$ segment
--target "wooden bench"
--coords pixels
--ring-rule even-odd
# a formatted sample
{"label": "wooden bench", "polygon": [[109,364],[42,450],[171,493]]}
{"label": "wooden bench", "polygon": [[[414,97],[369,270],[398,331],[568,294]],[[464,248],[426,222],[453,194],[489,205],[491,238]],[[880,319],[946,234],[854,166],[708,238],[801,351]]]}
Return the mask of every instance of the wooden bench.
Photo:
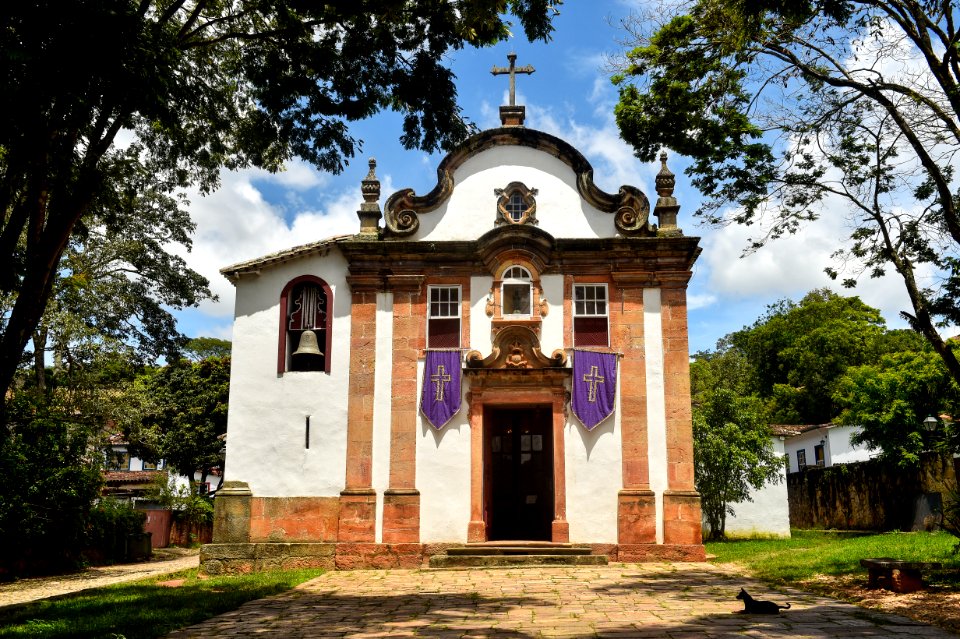
{"label": "wooden bench", "polygon": [[936,569],[942,567],[940,562],[914,562],[902,561],[890,558],[875,558],[873,559],[861,559],[860,564],[868,569],[868,583],[870,588],[883,588],[899,593],[909,593],[922,589],[922,576],[921,571],[927,569]]}

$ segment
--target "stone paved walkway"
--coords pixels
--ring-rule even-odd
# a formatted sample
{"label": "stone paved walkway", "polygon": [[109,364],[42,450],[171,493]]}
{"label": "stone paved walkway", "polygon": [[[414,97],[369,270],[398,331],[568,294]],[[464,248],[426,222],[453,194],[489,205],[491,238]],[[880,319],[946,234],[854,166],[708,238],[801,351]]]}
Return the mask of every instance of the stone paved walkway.
{"label": "stone paved walkway", "polygon": [[77,573],[38,578],[29,578],[10,583],[0,584],[0,607],[29,602],[88,589],[170,573],[198,566],[199,560],[198,550],[193,549],[176,552],[164,548],[164,552],[155,551],[157,557],[154,561],[106,566],[92,567]]}
{"label": "stone paved walkway", "polygon": [[[365,638],[370,637],[500,638],[511,639],[540,637],[679,638],[776,637],[807,638],[913,637],[955,639],[955,635],[896,616],[874,612],[830,599],[792,590],[773,590],[709,564],[615,564],[607,567],[531,568],[413,571],[349,571],[328,573],[284,594],[247,603],[239,609],[169,635],[174,638],[203,637]],[[734,614],[743,606],[734,597],[742,585],[757,597],[792,602],[792,608],[776,616]]]}

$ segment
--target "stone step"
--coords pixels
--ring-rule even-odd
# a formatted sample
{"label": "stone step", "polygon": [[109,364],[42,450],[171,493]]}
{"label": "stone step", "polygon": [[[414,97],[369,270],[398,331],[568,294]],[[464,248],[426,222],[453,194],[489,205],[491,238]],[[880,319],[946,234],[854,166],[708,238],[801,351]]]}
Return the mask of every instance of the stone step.
{"label": "stone step", "polygon": [[470,545],[459,547],[452,547],[447,549],[447,554],[451,556],[484,555],[591,555],[591,548],[587,546],[555,545],[551,546],[505,545]]}
{"label": "stone step", "polygon": [[433,568],[505,567],[518,566],[559,565],[574,565],[579,566],[592,565],[605,565],[609,562],[606,555],[560,554],[491,555],[487,554],[457,555],[446,555],[435,555],[430,558],[429,566]]}

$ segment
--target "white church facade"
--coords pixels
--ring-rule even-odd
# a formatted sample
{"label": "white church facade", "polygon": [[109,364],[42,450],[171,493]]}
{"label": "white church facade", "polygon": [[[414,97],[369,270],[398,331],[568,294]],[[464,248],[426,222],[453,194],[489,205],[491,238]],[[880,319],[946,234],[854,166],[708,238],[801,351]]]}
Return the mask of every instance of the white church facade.
{"label": "white church facade", "polygon": [[694,485],[685,291],[699,250],[697,238],[685,237],[676,225],[678,206],[664,155],[653,210],[642,191],[626,185],[613,195],[596,187],[588,160],[562,139],[523,126],[523,107],[501,107],[503,126],[474,135],[440,162],[436,187],[422,197],[407,189],[388,196],[382,209],[374,161],[363,184],[358,233],[312,243],[222,269],[237,288],[225,477],[216,499],[214,543],[202,548],[202,565],[211,572],[309,565],[330,567],[416,567],[450,545],[515,540],[580,545],[619,561],[703,559],[700,504]]}

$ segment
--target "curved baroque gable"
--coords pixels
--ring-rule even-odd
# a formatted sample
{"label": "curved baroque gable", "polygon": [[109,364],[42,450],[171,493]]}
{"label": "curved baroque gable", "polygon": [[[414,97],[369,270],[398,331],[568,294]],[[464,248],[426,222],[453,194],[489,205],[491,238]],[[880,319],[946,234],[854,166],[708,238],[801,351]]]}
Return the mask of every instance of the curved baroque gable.
{"label": "curved baroque gable", "polygon": [[407,237],[416,233],[419,227],[419,215],[434,211],[450,197],[454,188],[453,174],[469,158],[483,151],[499,146],[523,146],[539,150],[558,158],[575,172],[577,188],[581,196],[596,209],[614,215],[614,223],[619,232],[627,236],[652,236],[656,234],[655,226],[649,222],[650,204],[645,194],[634,186],[623,185],[616,194],[610,194],[597,187],[593,180],[593,168],[585,157],[567,142],[544,132],[518,127],[506,127],[484,131],[469,139],[446,156],[438,167],[438,181],[436,186],[424,196],[418,196],[409,188],[397,191],[388,198],[385,205],[385,236]]}

